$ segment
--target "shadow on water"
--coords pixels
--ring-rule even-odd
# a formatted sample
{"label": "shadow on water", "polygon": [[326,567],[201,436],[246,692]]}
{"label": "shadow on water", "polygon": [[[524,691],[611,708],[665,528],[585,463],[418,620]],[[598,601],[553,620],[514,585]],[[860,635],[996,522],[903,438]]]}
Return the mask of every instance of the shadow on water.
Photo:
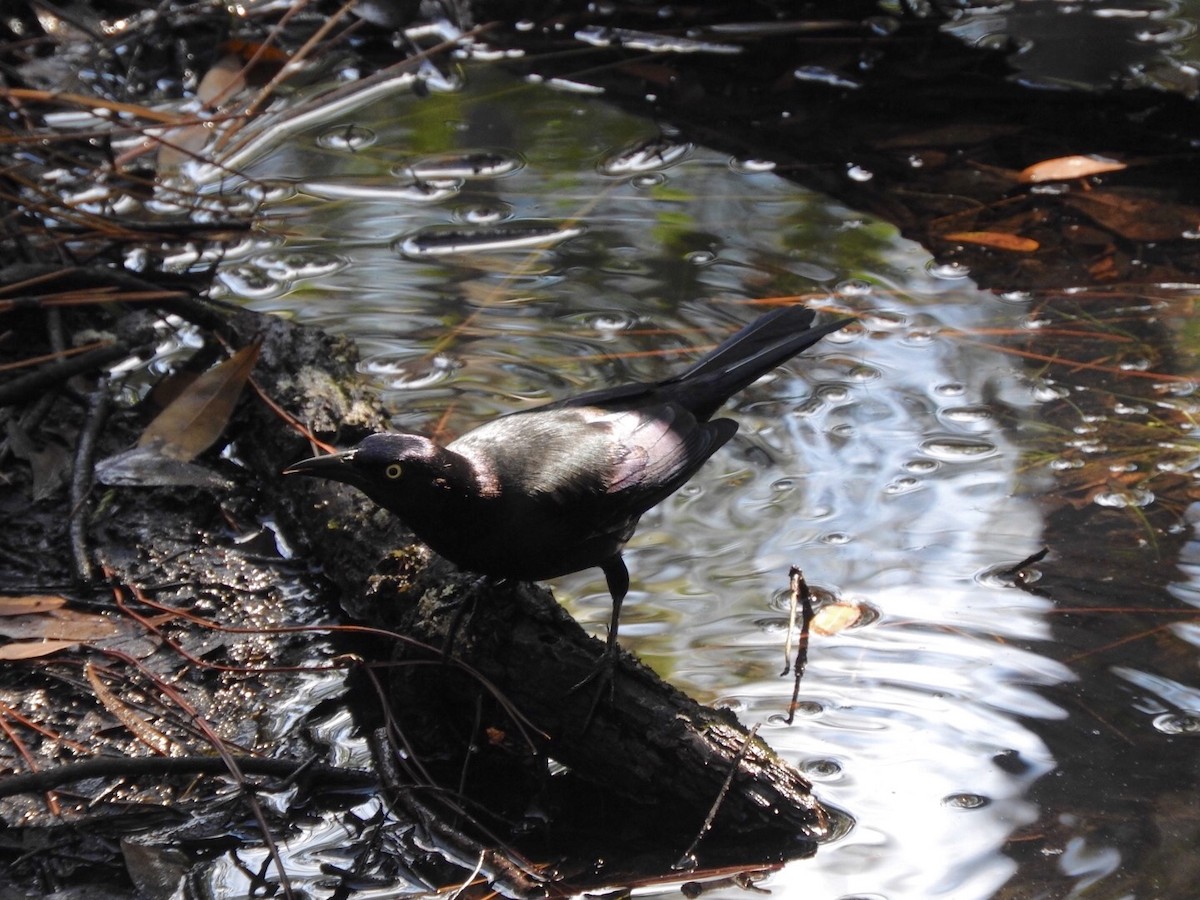
{"label": "shadow on water", "polygon": [[[685,490],[646,517],[628,555],[634,578],[621,633],[627,646],[689,692],[733,708],[812,778],[822,799],[852,814],[851,833],[765,882],[784,896],[917,898],[1064,895],[1186,897],[1195,883],[1197,683],[1192,529],[1194,385],[1130,375],[1141,370],[1192,375],[1194,359],[1174,360],[1161,349],[1190,335],[1181,319],[1187,300],[1162,290],[1123,313],[1114,297],[997,295],[977,289],[964,269],[939,265],[891,228],[778,178],[767,166],[680,142],[586,94],[515,81],[482,65],[420,99],[400,89],[261,148],[240,167],[267,190],[265,233],[226,261],[220,276],[226,298],[354,336],[364,348],[363,372],[391,403],[397,428],[456,434],[492,415],[603,383],[662,375],[754,315],[759,303],[801,302],[862,321],[741,395],[732,411],[742,430]],[[814,638],[795,725],[783,723],[792,685],[782,678],[787,570],[798,563],[824,600],[857,604],[869,613],[856,625]],[[598,573],[586,572],[554,583],[558,597],[600,631],[609,605]],[[1091,359],[1091,339],[1122,340],[1103,367],[1053,367],[1048,358]],[[1052,552],[1018,583],[1006,570],[1046,545]],[[209,180],[208,191],[234,195],[248,184]],[[237,877],[216,865],[213,885]]]}

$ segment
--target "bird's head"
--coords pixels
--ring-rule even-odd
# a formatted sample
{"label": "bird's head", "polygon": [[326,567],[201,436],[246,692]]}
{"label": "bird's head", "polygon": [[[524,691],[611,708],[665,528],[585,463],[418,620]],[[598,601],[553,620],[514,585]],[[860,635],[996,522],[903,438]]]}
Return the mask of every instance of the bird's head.
{"label": "bird's head", "polygon": [[343,452],[312,457],[295,463],[283,470],[283,474],[303,474],[342,482],[356,487],[381,506],[403,516],[414,503],[419,503],[431,488],[437,488],[448,472],[442,458],[447,452],[426,437],[400,433],[378,433],[369,436],[354,448]]}

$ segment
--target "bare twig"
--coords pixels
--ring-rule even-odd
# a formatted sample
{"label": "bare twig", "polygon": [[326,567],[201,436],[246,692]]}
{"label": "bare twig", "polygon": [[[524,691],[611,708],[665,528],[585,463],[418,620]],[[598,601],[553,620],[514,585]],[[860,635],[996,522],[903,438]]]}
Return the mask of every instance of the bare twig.
{"label": "bare twig", "polygon": [[138,352],[140,348],[134,348],[121,340],[100,346],[86,353],[46,365],[0,386],[0,407],[19,403],[31,396],[37,395],[79,374],[103,368]]}
{"label": "bare twig", "polygon": [[809,643],[810,627],[814,614],[810,590],[799,567],[792,566],[789,573],[793,625],[795,608],[799,602],[802,612],[802,622],[797,644],[797,650],[794,668],[794,686],[786,720],[789,725],[793,723],[797,707],[801,681],[807,665]]}
{"label": "bare twig", "polygon": [[128,116],[148,121],[172,125],[186,124],[191,118],[172,113],[167,113],[141,105],[107,100],[98,96],[90,96],[69,92],[4,87],[0,87],[0,98],[12,100],[24,100],[58,104],[93,112],[98,109],[103,109],[115,114]]}
{"label": "bare twig", "polygon": [[1010,567],[1001,571],[999,574],[1006,577],[1011,577],[1015,579],[1019,586],[1024,584],[1026,580],[1023,570],[1027,567],[1043,560],[1049,554],[1049,548],[1042,548],[1042,549]]}
{"label": "bare twig", "polygon": [[96,445],[99,434],[107,420],[110,404],[107,379],[102,377],[90,397],[85,421],[79,433],[70,488],[70,506],[69,535],[72,554],[72,565],[76,579],[84,584],[90,582],[94,574],[87,547],[88,496],[92,488]]}
{"label": "bare twig", "polygon": [[710,830],[722,803],[728,794],[734,778],[760,726],[756,723],[750,729],[732,762],[728,773],[704,821],[692,842],[673,866],[675,870],[691,870],[695,868],[695,852],[700,842]]}
{"label": "bare twig", "polygon": [[[215,756],[143,757],[114,756],[93,758],[20,775],[6,775],[0,782],[0,797],[51,790],[73,783],[96,778],[211,774],[216,775],[229,773],[225,760]],[[370,787],[378,782],[373,773],[288,759],[274,759],[237,755],[233,757],[242,773],[269,776],[274,778],[291,779],[302,769],[323,783],[349,787]]]}
{"label": "bare twig", "polygon": [[[0,715],[0,728],[20,755],[25,761],[30,770],[30,774],[23,776],[10,776],[0,781],[0,791],[12,780],[36,778],[47,774],[39,770],[35,759],[25,744],[12,729],[5,715]],[[41,786],[30,790],[46,791],[45,798],[47,807],[50,813],[55,816],[59,816],[61,811],[56,797],[48,786]],[[1,791],[0,796],[4,795]]]}

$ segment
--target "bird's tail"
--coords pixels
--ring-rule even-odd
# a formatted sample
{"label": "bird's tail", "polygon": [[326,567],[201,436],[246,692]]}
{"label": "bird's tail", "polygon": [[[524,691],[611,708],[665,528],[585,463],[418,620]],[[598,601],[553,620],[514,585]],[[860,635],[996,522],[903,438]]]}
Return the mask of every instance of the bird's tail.
{"label": "bird's tail", "polygon": [[673,400],[682,404],[701,420],[709,419],[731,396],[749,385],[767,372],[816,343],[823,337],[849,324],[853,319],[842,319],[815,328],[811,327],[816,313],[803,307],[786,307],[764,315],[741,329],[686,371],[659,384],[658,389],[670,394]]}

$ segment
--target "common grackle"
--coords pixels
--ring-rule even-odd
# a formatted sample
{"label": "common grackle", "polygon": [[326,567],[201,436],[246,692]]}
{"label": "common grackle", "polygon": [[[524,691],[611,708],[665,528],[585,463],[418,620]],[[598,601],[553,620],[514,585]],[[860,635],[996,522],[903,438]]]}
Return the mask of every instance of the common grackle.
{"label": "common grackle", "polygon": [[684,485],[707,459],[736,433],[735,421],[712,417],[728,398],[770,370],[852,321],[846,318],[812,329],[814,313],[799,306],[770,312],[740,330],[683,373],[652,384],[635,383],[606,388],[490,420],[443,447],[428,438],[407,433],[376,433],[348,451],[305,459],[284,470],[284,474],[309,474],[350,484],[401,518],[426,545],[463,569],[487,576],[540,581],[598,565],[603,570],[613,602],[607,652],[615,655],[620,608],[629,586],[629,575],[621,554],[641,515]]}

